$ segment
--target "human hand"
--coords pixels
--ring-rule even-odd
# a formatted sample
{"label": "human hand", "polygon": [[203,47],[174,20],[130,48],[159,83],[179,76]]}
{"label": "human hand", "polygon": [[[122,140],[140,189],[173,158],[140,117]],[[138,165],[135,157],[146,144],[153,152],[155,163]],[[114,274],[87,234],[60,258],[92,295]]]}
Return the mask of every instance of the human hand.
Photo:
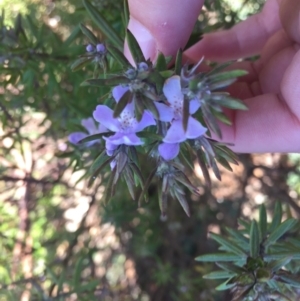
{"label": "human hand", "polygon": [[[261,13],[251,17],[229,30],[206,35],[198,43],[184,53],[190,62],[196,62],[203,56],[210,61],[220,62],[238,59],[260,54],[260,59],[253,63],[247,61],[234,64],[231,68],[247,69],[249,74],[241,79],[228,90],[235,97],[242,98],[250,109],[246,111],[226,111],[232,120],[232,126],[222,125],[223,141],[233,143],[232,149],[237,152],[300,152],[300,146],[300,18],[300,0],[269,0]],[[201,8],[203,1],[188,0],[183,3],[179,0],[162,1],[156,0],[139,1],[135,0],[129,0],[131,15],[135,18],[130,22],[129,27],[139,41],[146,56],[155,59],[158,49],[168,56],[174,54],[179,47],[183,47],[186,42]],[[141,27],[139,23],[144,23]]]}

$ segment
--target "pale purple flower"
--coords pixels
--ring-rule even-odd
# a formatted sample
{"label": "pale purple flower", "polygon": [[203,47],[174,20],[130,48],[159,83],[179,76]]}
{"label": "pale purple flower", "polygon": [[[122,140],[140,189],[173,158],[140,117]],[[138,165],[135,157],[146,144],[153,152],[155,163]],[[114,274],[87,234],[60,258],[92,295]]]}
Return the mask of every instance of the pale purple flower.
{"label": "pale purple flower", "polygon": [[[106,128],[115,133],[114,135],[107,137],[103,137],[106,141],[106,147],[108,155],[112,155],[114,151],[118,146],[123,144],[128,145],[140,145],[144,143],[136,134],[138,132],[149,126],[156,124],[154,119],[151,113],[145,110],[141,120],[139,122],[135,117],[134,110],[134,106],[133,101],[126,106],[118,118],[113,118],[113,110],[104,105],[98,105],[95,110],[93,114],[95,120],[103,124]],[[124,87],[120,86],[115,87],[112,92],[114,99],[118,102],[124,94],[128,91],[128,87]]]}
{"label": "pale purple flower", "polygon": [[[170,120],[170,112],[158,109],[159,113],[166,121],[171,121],[171,124],[163,140],[164,143],[159,146],[159,152],[162,157],[166,160],[170,160],[174,158],[178,155],[179,151],[179,143],[184,141],[188,139],[195,139],[201,136],[206,133],[207,128],[203,127],[201,123],[191,116],[189,116],[186,131],[184,130],[183,125],[183,109],[184,95],[182,91],[181,84],[179,76],[173,76],[166,81],[163,88],[163,92],[167,99],[170,108],[172,112],[172,119]],[[189,113],[193,114],[200,108],[200,103],[196,99],[189,102]]]}
{"label": "pale purple flower", "polygon": [[[107,129],[102,125],[98,125],[97,127],[93,118],[86,118],[88,119],[84,119],[81,121],[81,125],[85,128],[88,133],[84,132],[74,132],[69,135],[68,140],[73,144],[78,144],[78,142],[88,136],[96,134],[101,133],[107,132]],[[90,146],[98,142],[97,140],[96,140],[85,143],[89,146]]]}

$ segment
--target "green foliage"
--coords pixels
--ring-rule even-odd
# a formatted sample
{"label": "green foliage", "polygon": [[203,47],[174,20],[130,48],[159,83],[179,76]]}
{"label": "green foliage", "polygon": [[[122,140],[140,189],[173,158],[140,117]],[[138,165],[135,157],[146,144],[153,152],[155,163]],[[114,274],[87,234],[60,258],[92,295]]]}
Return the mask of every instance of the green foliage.
{"label": "green foliage", "polygon": [[[234,295],[234,300],[255,300],[259,301],[264,300],[272,300],[276,298],[280,300],[289,300],[295,298],[298,292],[294,288],[300,287],[300,278],[290,270],[290,263],[298,259],[299,247],[300,241],[296,240],[289,244],[284,243],[299,227],[299,222],[292,218],[282,221],[282,210],[279,201],[276,206],[272,223],[267,224],[266,219],[266,209],[263,204],[260,208],[260,217],[259,221],[245,222],[240,230],[227,230],[227,234],[231,235],[227,238],[211,233],[210,237],[220,244],[222,251],[227,251],[224,253],[203,255],[196,258],[197,261],[206,262],[210,261],[215,262],[222,269],[203,276],[207,279],[227,279],[215,289],[219,290],[224,290],[231,289]],[[223,264],[224,261],[230,264]]]}

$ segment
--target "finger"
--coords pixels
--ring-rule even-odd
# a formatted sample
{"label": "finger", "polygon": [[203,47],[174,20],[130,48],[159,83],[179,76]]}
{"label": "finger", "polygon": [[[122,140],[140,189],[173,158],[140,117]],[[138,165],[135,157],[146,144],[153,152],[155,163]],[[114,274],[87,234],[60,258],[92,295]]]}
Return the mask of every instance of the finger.
{"label": "finger", "polygon": [[300,4],[299,0],[283,0],[280,6],[280,16],[282,24],[283,27],[290,38],[294,41],[300,44]]}
{"label": "finger", "polygon": [[231,147],[234,151],[242,153],[248,153],[252,152],[256,153],[269,152],[300,152],[300,124],[298,120],[290,111],[282,100],[275,94],[265,94],[253,98],[247,99],[245,102],[249,109],[248,111],[237,111],[233,112],[231,117],[233,122],[233,126],[228,126],[222,125],[221,128],[223,135],[222,141],[232,143],[235,145]]}
{"label": "finger", "polygon": [[300,64],[300,51],[299,49],[289,66],[286,70],[284,74],[283,79],[281,83],[281,92],[283,97],[286,101],[286,103],[291,113],[296,119],[300,120]]}
{"label": "finger", "polygon": [[197,60],[204,56],[207,59],[213,61],[220,62],[252,56],[260,53],[265,43],[270,36],[281,28],[281,24],[279,16],[279,7],[278,0],[269,0],[265,5],[261,13],[255,15],[250,17],[246,20],[236,25],[229,30],[217,32],[210,34],[204,35],[203,39],[195,45],[185,52],[190,59]]}
{"label": "finger", "polygon": [[[147,60],[148,58],[155,60],[159,51],[166,55],[174,55],[179,48],[183,48],[187,42],[202,7],[204,0],[148,0],[129,0],[130,18],[128,27],[137,39]],[[128,53],[128,49],[125,49],[125,53]]]}

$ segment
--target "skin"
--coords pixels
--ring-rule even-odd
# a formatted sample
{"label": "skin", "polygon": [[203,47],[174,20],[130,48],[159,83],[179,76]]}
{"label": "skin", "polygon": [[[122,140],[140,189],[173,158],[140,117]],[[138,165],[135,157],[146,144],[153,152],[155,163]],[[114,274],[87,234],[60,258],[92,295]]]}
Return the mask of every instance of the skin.
{"label": "skin", "polygon": [[[238,24],[229,30],[205,35],[203,39],[191,48],[186,51],[185,56],[189,62],[196,62],[204,56],[206,60],[221,62],[246,58],[253,55],[260,55],[260,59],[252,63],[246,61],[234,64],[231,69],[245,69],[250,73],[240,79],[228,90],[233,96],[244,100],[249,109],[248,111],[225,111],[234,123],[229,127],[221,124],[223,135],[222,141],[235,144],[232,149],[237,152],[300,152],[300,0],[268,0],[262,12]],[[179,47],[184,47],[203,4],[203,0],[142,0],[129,0],[129,6],[131,15],[129,28],[137,38],[146,57],[155,60],[159,50],[166,55],[174,55]],[[129,53],[125,45],[125,53]]]}

